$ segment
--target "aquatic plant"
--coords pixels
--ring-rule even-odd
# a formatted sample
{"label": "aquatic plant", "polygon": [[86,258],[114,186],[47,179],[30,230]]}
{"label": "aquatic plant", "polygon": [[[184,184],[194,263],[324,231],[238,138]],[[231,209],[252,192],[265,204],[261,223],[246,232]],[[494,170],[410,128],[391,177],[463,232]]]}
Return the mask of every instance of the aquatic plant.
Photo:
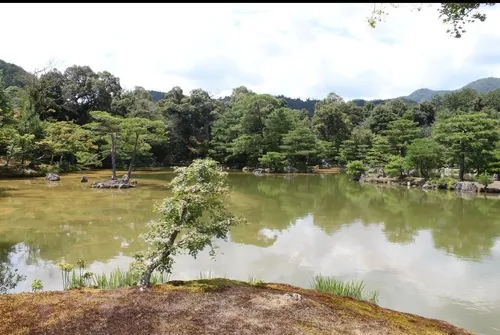
{"label": "aquatic plant", "polygon": [[[61,270],[63,281],[63,289],[65,290],[84,287],[88,287],[102,289],[112,289],[116,288],[136,286],[140,277],[140,273],[134,266],[130,266],[128,270],[117,269],[107,274],[106,273],[96,274],[86,270],[86,264],[84,260],[77,260],[78,269],[74,269],[74,266],[63,260],[58,264]],[[151,279],[152,284],[166,283],[170,279],[169,274],[165,273],[153,272]]]}
{"label": "aquatic plant", "polygon": [[43,289],[43,285],[42,280],[34,278],[31,284],[32,292],[36,292],[44,290]]}
{"label": "aquatic plant", "polygon": [[365,291],[365,285],[363,281],[357,281],[353,280],[345,282],[335,279],[334,277],[317,275],[312,279],[311,283],[311,287],[316,290],[341,296],[348,296],[360,300],[369,301],[375,303],[377,303],[379,295],[379,291],[373,291],[366,294]]}

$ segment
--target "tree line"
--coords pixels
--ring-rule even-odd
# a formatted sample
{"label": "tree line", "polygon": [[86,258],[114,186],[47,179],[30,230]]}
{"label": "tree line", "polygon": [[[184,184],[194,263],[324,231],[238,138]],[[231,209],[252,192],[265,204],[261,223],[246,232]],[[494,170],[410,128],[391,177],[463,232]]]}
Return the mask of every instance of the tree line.
{"label": "tree line", "polygon": [[313,114],[305,109],[295,109],[287,104],[283,98],[254,92],[243,86],[235,88],[229,97],[216,99],[203,89],[195,89],[187,94],[179,87],[174,87],[155,102],[150,92],[140,86],[130,90],[122,89],[119,78],[106,71],[96,73],[89,66],[76,66],[67,67],[64,72],[54,69],[30,76],[25,80],[9,80],[16,85],[7,86],[0,79],[0,153],[7,165],[18,164],[26,165],[46,164],[68,169],[76,166],[97,167],[110,167],[114,165],[131,171],[133,164],[140,166],[167,166],[188,164],[195,159],[210,157],[230,167],[241,168],[245,166],[270,168],[279,173],[289,166],[305,172],[313,166],[329,163],[343,166],[352,161],[359,161],[368,166],[385,168],[396,173],[417,169],[422,176],[428,177],[431,170],[447,164],[459,167],[461,180],[467,171],[496,173],[500,170],[500,90],[480,94],[471,89],[463,89],[417,104],[398,98],[381,104],[347,102],[334,93],[315,103]]}

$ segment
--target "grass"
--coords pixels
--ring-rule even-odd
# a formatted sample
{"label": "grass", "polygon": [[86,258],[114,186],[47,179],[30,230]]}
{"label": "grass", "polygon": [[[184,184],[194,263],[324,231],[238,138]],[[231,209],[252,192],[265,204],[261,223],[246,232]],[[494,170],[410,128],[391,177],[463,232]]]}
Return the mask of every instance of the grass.
{"label": "grass", "polygon": [[258,278],[251,275],[250,274],[248,281],[249,284],[258,287],[263,287],[265,286],[265,282],[261,279]]}
{"label": "grass", "polygon": [[[61,271],[63,282],[63,289],[65,290],[77,288],[88,287],[102,289],[112,289],[124,287],[129,287],[137,285],[140,277],[140,273],[132,269],[126,270],[117,269],[108,274],[104,273],[96,274],[86,270],[86,265],[84,260],[78,260],[76,269],[73,265],[62,260],[58,265]],[[170,278],[169,274],[155,272],[152,275],[151,280],[151,284],[167,283]]]}
{"label": "grass", "polygon": [[[93,287],[101,289],[112,289],[116,288],[136,286],[138,282],[139,278],[139,273],[128,270],[121,270],[119,269],[115,270],[108,274],[94,274],[92,278],[94,283]],[[153,285],[168,282],[170,278],[169,274],[159,273],[153,273],[151,278],[151,282]]]}
{"label": "grass", "polygon": [[[140,273],[132,268],[125,270],[117,269],[108,274],[95,274],[86,270],[86,265],[84,260],[78,260],[76,269],[72,264],[67,263],[63,260],[58,265],[61,270],[64,290],[76,288],[88,287],[102,289],[112,289],[136,286],[140,277]],[[365,292],[365,285],[363,281],[357,281],[353,280],[345,282],[340,281],[332,277],[327,277],[319,275],[314,277],[311,282],[311,287],[318,291],[334,294],[340,296],[346,296],[365,301],[377,303],[379,294],[378,291]],[[170,275],[162,273],[153,273],[151,280],[151,285],[166,283],[170,280]],[[262,280],[253,276],[249,276],[248,283],[253,286],[258,287],[265,287],[266,285]],[[210,280],[215,278],[210,269],[207,273],[200,272],[198,280]],[[36,286],[37,290],[43,289],[41,281]]]}
{"label": "grass", "polygon": [[365,285],[363,281],[357,281],[353,280],[344,282],[338,280],[333,277],[329,277],[318,275],[313,278],[311,282],[311,287],[318,291],[329,293],[341,296],[348,296],[360,300],[376,303],[378,302],[379,293],[378,291],[374,291],[366,293],[365,290]]}
{"label": "grass", "polygon": [[198,279],[202,280],[203,279],[213,279],[214,277],[214,276],[211,271],[211,269],[206,273],[204,273],[200,271],[198,278]]}

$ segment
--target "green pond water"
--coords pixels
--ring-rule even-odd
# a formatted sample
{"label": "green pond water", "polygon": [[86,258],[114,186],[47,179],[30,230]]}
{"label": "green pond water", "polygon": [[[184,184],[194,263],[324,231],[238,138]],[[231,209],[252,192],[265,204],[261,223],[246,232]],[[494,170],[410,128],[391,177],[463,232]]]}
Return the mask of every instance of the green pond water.
{"label": "green pond water", "polygon": [[[315,274],[332,275],[342,279],[363,279],[368,290],[379,289],[381,306],[447,321],[480,334],[500,334],[500,199],[492,197],[458,197],[452,193],[437,191],[426,192],[416,189],[382,187],[351,182],[343,175],[258,176],[251,174],[236,173],[228,175],[232,193],[227,204],[233,211],[244,215],[250,224],[233,229],[227,242],[221,241],[218,257],[213,261],[205,251],[196,260],[188,256],[178,256],[171,279],[197,279],[200,273],[246,280],[251,276],[273,282],[284,282],[308,288],[310,280]],[[61,273],[55,264],[63,258],[73,264],[82,257],[87,262],[91,271],[99,273],[127,267],[133,254],[145,247],[138,235],[146,230],[146,223],[157,216],[152,210],[154,204],[170,194],[166,186],[173,175],[171,171],[136,172],[133,178],[138,180],[138,187],[130,190],[107,190],[89,189],[89,183],[80,183],[80,174],[63,175],[59,183],[46,183],[43,178],[32,179],[0,180],[0,261],[9,262],[27,276],[12,292],[29,291],[32,278],[42,279],[46,291],[62,289]],[[85,173],[91,182],[109,177],[109,171]]]}

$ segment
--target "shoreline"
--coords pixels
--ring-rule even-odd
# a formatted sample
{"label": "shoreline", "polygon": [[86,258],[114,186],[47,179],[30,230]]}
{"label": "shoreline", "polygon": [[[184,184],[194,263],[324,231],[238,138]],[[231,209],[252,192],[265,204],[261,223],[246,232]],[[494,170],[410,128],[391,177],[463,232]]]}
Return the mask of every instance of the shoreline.
{"label": "shoreline", "polygon": [[[453,191],[458,193],[490,195],[499,195],[500,199],[500,181],[495,181],[486,188],[482,185],[473,181],[469,181],[457,182],[449,189],[445,187],[446,185],[427,184],[428,180],[427,181],[423,178],[417,177],[407,177],[402,179],[387,177],[379,177],[368,176],[360,179],[358,183],[364,183],[378,185],[403,187],[412,188],[417,188],[423,191],[434,191],[438,190],[447,191]],[[470,185],[475,185],[476,191],[455,190],[455,185],[459,183],[464,183]]]}

